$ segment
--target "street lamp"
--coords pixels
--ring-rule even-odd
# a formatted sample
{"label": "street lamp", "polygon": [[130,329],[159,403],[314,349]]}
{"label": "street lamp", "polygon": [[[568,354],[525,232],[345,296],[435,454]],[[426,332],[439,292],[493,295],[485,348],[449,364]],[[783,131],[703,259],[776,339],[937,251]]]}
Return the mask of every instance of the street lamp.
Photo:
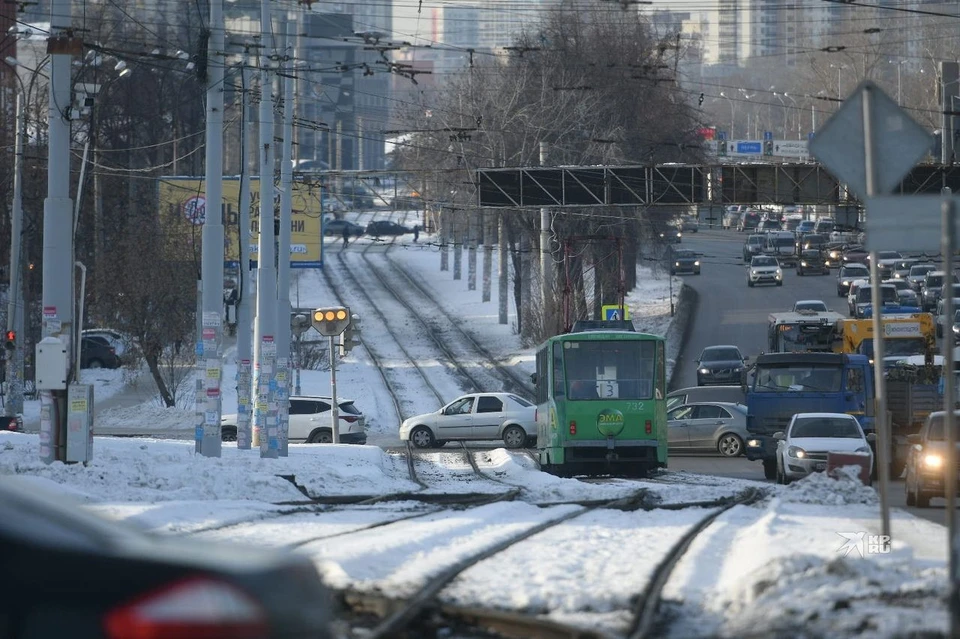
{"label": "street lamp", "polygon": [[[777,98],[781,104],[783,112],[783,139],[788,139],[787,128],[787,121],[788,119],[786,106],[783,97],[787,94],[781,94],[775,91],[774,90],[773,96]],[[772,89],[775,87],[771,87],[771,91]]]}
{"label": "street lamp", "polygon": [[[744,100],[748,101],[757,94],[748,94],[745,89],[741,88],[737,90],[742,95]],[[747,113],[747,129],[746,134],[749,138],[751,129],[750,123],[751,121],[751,113]],[[754,126],[756,126],[756,118],[754,118]],[[759,137],[758,135],[755,137]]]}
{"label": "street lamp", "polygon": [[837,65],[832,63],[829,67],[837,69],[838,78],[837,83],[837,99],[839,105],[839,101],[842,101],[841,88],[841,75],[846,66],[842,64]]}
{"label": "street lamp", "polygon": [[784,92],[782,96],[790,100],[793,106],[794,112],[794,119],[795,121],[798,139],[799,141],[801,138],[801,128],[800,119],[801,113],[798,106],[796,99],[788,93]]}
{"label": "street lamp", "polygon": [[897,104],[900,105],[902,104],[902,80],[901,75],[902,65],[906,63],[906,60],[901,60],[897,61],[893,60],[888,60],[889,64],[897,64]]}
{"label": "street lamp", "polygon": [[733,101],[723,92],[718,95],[728,101],[730,105],[731,109],[731,117],[730,138],[731,140],[735,139],[734,127],[735,121],[735,106]]}

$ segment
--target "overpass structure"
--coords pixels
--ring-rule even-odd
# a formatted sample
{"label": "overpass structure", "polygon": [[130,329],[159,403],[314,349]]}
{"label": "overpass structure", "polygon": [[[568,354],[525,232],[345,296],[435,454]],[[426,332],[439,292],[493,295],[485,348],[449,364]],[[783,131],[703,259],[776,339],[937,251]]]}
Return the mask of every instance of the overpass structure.
{"label": "overpass structure", "polygon": [[[604,166],[489,168],[475,170],[478,206],[484,208],[519,208],[613,206],[672,206],[751,204],[808,205],[858,205],[856,198],[821,165],[814,163],[759,163],[753,164],[705,165],[668,164],[647,166]],[[960,192],[960,166],[921,165],[914,168],[895,191],[901,195],[939,194],[944,186]]]}

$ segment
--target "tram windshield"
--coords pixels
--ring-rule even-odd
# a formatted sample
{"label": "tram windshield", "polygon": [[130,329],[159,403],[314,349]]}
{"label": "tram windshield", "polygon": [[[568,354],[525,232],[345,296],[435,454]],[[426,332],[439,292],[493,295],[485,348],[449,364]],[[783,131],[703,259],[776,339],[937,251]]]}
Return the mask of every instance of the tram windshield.
{"label": "tram windshield", "polygon": [[564,360],[568,399],[574,400],[605,399],[653,399],[657,386],[655,377],[656,341],[564,341]]}

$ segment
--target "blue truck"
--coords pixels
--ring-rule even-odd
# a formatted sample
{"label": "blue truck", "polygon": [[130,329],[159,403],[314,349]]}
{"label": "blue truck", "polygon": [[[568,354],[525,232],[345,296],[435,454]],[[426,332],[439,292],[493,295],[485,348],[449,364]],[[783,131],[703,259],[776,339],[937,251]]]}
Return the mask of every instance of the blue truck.
{"label": "blue truck", "polygon": [[774,434],[785,430],[794,414],[806,412],[826,412],[851,414],[857,418],[866,435],[875,431],[874,408],[874,384],[873,369],[865,355],[814,352],[760,354],[756,359],[749,379],[744,375],[743,388],[746,397],[748,438],[744,452],[749,461],[762,460],[765,478],[773,480],[776,476],[776,455],[777,443]]}

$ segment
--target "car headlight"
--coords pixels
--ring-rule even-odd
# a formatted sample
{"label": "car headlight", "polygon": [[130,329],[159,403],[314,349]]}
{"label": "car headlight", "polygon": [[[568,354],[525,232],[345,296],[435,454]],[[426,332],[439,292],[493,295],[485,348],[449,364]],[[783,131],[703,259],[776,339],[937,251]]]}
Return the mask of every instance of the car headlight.
{"label": "car headlight", "polygon": [[804,261],[802,261],[801,264],[801,266],[806,267],[807,265],[808,264]]}
{"label": "car headlight", "polygon": [[679,267],[681,265],[679,264],[681,263],[677,262],[676,261],[675,266]]}
{"label": "car headlight", "polygon": [[938,469],[942,467],[943,463],[943,457],[938,454],[931,453],[924,456],[922,462],[925,467],[933,469]]}
{"label": "car headlight", "polygon": [[843,282],[842,280],[842,285],[845,286],[849,286],[850,282],[845,280]]}
{"label": "car headlight", "polygon": [[700,262],[699,261],[695,261],[694,264],[696,266],[700,266]]}
{"label": "car headlight", "polygon": [[699,371],[699,373],[704,374],[708,374],[711,372],[710,369],[706,368],[701,368]]}
{"label": "car headlight", "polygon": [[855,450],[855,452],[862,453],[870,453],[871,449],[868,447],[860,447]]}
{"label": "car headlight", "polygon": [[799,459],[804,459],[806,456],[806,452],[801,448],[794,446],[790,446],[787,451],[788,456]]}
{"label": "car headlight", "polygon": [[776,271],[776,276],[777,278],[781,278],[782,277],[782,273],[781,269],[778,268]]}
{"label": "car headlight", "polygon": [[747,441],[747,446],[750,447],[754,448],[762,446],[761,445],[760,440],[755,439],[751,439]]}

